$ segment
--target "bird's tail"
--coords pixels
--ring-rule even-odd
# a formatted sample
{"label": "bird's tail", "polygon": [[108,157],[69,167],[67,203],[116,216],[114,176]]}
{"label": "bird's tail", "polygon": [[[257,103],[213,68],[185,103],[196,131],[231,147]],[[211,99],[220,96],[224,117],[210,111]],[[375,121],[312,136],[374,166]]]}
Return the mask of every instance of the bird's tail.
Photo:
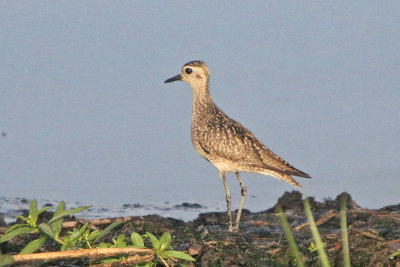
{"label": "bird's tail", "polygon": [[285,174],[281,174],[281,178],[278,178],[298,188],[302,188],[302,185],[297,182],[292,176]]}
{"label": "bird's tail", "polygon": [[298,188],[302,188],[302,185],[297,182],[293,177],[287,174],[283,173],[281,173],[273,171],[274,172],[270,171],[263,173],[263,174],[272,176],[276,178],[284,181]]}

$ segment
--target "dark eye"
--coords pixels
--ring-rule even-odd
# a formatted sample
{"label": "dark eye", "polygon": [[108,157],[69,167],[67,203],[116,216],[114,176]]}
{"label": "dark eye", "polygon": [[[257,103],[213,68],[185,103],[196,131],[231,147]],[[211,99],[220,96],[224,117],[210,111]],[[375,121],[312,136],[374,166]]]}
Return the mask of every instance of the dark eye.
{"label": "dark eye", "polygon": [[190,68],[186,68],[185,71],[187,74],[191,74],[192,73],[192,69]]}

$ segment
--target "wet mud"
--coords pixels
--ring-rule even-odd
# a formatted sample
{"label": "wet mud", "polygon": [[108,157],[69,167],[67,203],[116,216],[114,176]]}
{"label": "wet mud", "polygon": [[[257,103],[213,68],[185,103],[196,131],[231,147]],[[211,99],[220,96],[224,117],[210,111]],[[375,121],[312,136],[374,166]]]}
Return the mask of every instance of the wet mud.
{"label": "wet mud", "polygon": [[[172,236],[172,246],[177,250],[187,251],[197,261],[187,266],[297,266],[283,231],[279,215],[276,210],[276,206],[280,205],[285,212],[304,262],[308,266],[320,266],[317,251],[312,249],[312,237],[303,207],[302,194],[296,190],[284,194],[277,202],[275,206],[265,211],[253,213],[243,210],[240,228],[238,232],[228,232],[226,212],[213,212],[201,213],[195,220],[187,222],[177,219],[153,215],[123,218],[127,221],[112,231],[105,239],[110,240],[122,233],[128,236],[134,231],[142,234],[150,232],[159,237],[163,232],[168,231]],[[400,260],[389,256],[400,249],[400,204],[389,206],[374,210],[361,208],[347,194],[347,219],[351,262],[352,266],[400,266]],[[339,205],[343,193],[334,200],[319,202],[310,197],[310,203],[316,223],[324,243],[332,266],[343,266],[342,241],[340,227],[340,216]],[[36,237],[28,236],[13,239],[0,245],[1,252],[10,254],[17,253],[29,242]],[[79,266],[83,262],[76,261],[66,263],[48,264],[48,266]],[[0,218],[0,236],[12,223],[7,224]],[[46,244],[40,251],[54,251],[54,244]],[[47,221],[53,215],[49,212],[42,220]],[[194,204],[183,203],[182,206],[187,208]],[[95,225],[101,229],[108,225]],[[78,226],[84,221],[78,220]],[[74,216],[68,219],[74,221]]]}

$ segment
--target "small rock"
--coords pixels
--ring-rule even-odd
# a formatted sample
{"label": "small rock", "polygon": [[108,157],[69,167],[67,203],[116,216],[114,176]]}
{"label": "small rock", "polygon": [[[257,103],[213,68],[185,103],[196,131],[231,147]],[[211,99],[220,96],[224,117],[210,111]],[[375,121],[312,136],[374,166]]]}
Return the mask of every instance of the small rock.
{"label": "small rock", "polygon": [[266,211],[269,212],[273,212],[272,213],[276,212],[276,208],[277,206],[281,206],[283,210],[303,210],[303,204],[302,195],[299,191],[293,190],[292,192],[288,192],[286,191],[278,200],[274,207]]}
{"label": "small rock", "polygon": [[351,195],[346,192],[343,192],[337,196],[335,200],[336,204],[336,209],[339,210],[340,210],[341,201],[345,196],[346,200],[346,208],[360,208],[360,207],[357,203],[353,201]]}
{"label": "small rock", "polygon": [[388,211],[393,212],[400,211],[400,204],[396,204],[398,205],[392,205],[386,206],[380,209],[380,210],[384,211]]}
{"label": "small rock", "polygon": [[200,204],[196,203],[191,203],[185,202],[179,205],[175,205],[174,208],[182,208],[186,209],[188,208],[192,208],[196,209],[203,208]]}
{"label": "small rock", "polygon": [[259,238],[272,238],[273,236],[271,232],[271,229],[267,227],[259,227],[259,228],[254,231],[254,232],[257,236]]}
{"label": "small rock", "polygon": [[204,247],[202,245],[196,244],[191,244],[193,245],[189,245],[188,250],[188,254],[192,256],[195,255],[199,254],[200,250]]}
{"label": "small rock", "polygon": [[145,207],[143,205],[138,203],[133,203],[135,204],[123,204],[123,208],[141,208]]}

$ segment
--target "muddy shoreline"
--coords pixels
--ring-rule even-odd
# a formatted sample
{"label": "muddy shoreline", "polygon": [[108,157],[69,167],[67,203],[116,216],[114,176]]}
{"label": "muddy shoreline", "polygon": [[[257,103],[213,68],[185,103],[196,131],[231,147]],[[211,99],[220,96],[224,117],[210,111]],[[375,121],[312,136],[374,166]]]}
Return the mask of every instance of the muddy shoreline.
{"label": "muddy shoreline", "polygon": [[[155,215],[150,215],[124,218],[127,222],[112,231],[106,238],[111,239],[123,233],[128,237],[133,230],[141,234],[150,232],[157,236],[168,230],[172,235],[172,244],[175,249],[189,252],[197,261],[192,266],[293,266],[295,262],[281,228],[281,221],[274,207],[279,204],[285,212],[306,266],[319,266],[318,253],[310,249],[312,238],[304,211],[300,192],[294,191],[284,193],[274,206],[267,210],[253,213],[244,210],[239,232],[235,233],[228,232],[227,225],[226,212],[213,212],[201,213],[195,220],[187,222],[177,219]],[[351,260],[352,266],[400,266],[400,260],[396,258],[391,259],[389,256],[400,249],[400,204],[372,210],[360,208],[348,194],[347,211],[347,217]],[[310,202],[316,222],[330,259],[334,266],[342,266],[342,252],[339,210],[340,195],[334,200],[327,200],[323,202],[316,201],[311,197]],[[31,235],[24,238],[16,238],[0,245],[1,252],[9,254],[17,253],[29,242],[34,239]],[[59,262],[50,266],[82,266],[82,262],[76,261],[67,263]],[[6,224],[0,218],[0,236],[12,223]],[[54,251],[54,244],[46,244],[40,251]],[[50,213],[41,220],[45,221],[52,215]],[[96,225],[101,229],[107,225]],[[71,216],[70,221],[78,220]],[[84,221],[78,221],[78,225]]]}

